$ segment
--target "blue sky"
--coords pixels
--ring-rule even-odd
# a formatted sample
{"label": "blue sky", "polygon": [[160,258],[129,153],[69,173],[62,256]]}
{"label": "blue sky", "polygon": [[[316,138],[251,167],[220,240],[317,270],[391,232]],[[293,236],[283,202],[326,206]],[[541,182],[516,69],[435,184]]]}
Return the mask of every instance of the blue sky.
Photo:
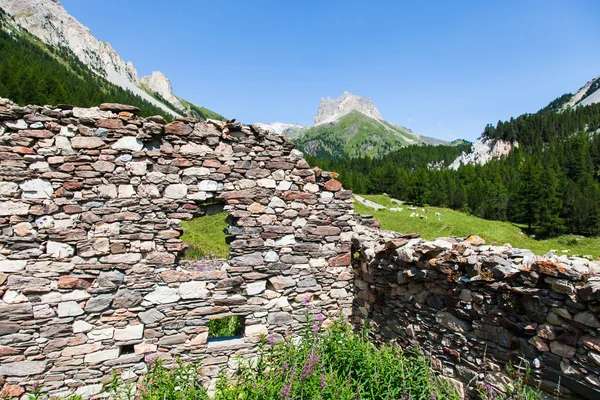
{"label": "blue sky", "polygon": [[158,69],[170,78],[176,95],[247,123],[278,121],[311,125],[321,97],[337,97],[345,91],[371,98],[386,120],[409,127],[415,132],[447,140],[458,138],[477,139],[486,124],[537,110],[564,93],[573,92],[600,73],[600,23],[600,2],[595,0],[404,1],[302,0],[207,1],[103,0],[102,4],[79,0],[61,0],[65,9],[86,26],[101,40],[110,42],[126,61],[132,61],[142,77]]}

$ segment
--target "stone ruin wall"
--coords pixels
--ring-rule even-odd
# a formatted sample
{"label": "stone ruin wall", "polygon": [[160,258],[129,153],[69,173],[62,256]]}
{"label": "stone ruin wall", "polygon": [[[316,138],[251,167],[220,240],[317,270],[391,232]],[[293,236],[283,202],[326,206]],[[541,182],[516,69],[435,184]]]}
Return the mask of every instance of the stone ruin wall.
{"label": "stone ruin wall", "polygon": [[[357,327],[367,324],[376,340],[406,346],[417,343],[432,358],[434,367],[468,396],[477,382],[486,381],[499,388],[508,380],[503,367],[528,360],[533,379],[551,393],[560,379],[563,398],[593,398],[600,395],[600,341],[599,330],[600,267],[586,260],[563,257],[537,257],[525,250],[479,245],[475,239],[441,239],[429,243],[413,236],[380,231],[375,220],[353,214],[351,192],[343,190],[333,174],[310,168],[294,146],[255,127],[181,119],[168,124],[159,117],[137,118],[135,108],[113,104],[95,108],[18,106],[0,102],[0,385],[5,394],[19,396],[36,381],[53,396],[75,392],[92,398],[115,369],[126,380],[134,381],[146,370],[146,358],[202,360],[207,383],[222,370],[235,368],[237,355],[252,356],[262,333],[277,340],[300,329],[307,305],[312,314],[324,313],[326,325],[339,314],[352,316]],[[208,213],[217,202],[229,213],[230,255],[225,268],[198,272],[181,259],[184,248],[178,223]],[[208,320],[236,314],[245,319],[244,336],[215,342],[207,339]]]}
{"label": "stone ruin wall", "polygon": [[[472,394],[477,384],[485,382],[500,390],[509,381],[506,365],[529,367],[531,382],[552,394],[551,398],[600,399],[600,266],[585,259],[563,256],[539,257],[526,250],[513,249],[508,245],[497,247],[484,245],[479,237],[443,239],[429,242],[407,235],[364,229],[361,235],[353,239],[353,264],[355,276],[355,302],[354,317],[357,325],[367,324],[378,341],[395,343],[403,347],[415,344],[432,357],[433,367],[463,392]],[[556,394],[557,382],[561,383],[560,394]]]}
{"label": "stone ruin wall", "polygon": [[[183,118],[168,124],[160,117],[138,118],[134,107],[107,104],[97,108],[17,106],[6,102],[0,104],[0,386],[5,394],[18,396],[36,381],[51,395],[80,394],[87,398],[98,393],[112,370],[119,370],[123,379],[133,381],[146,370],[145,358],[203,360],[203,371],[207,380],[225,368],[234,368],[237,355],[253,355],[261,333],[276,339],[300,329],[308,297],[310,313],[324,313],[327,324],[340,313],[348,315],[352,312],[352,276],[350,264],[350,242],[355,222],[352,216],[351,192],[343,189],[330,173],[310,168],[299,152],[281,138],[237,123],[203,122]],[[178,222],[203,215],[211,202],[222,203],[230,218],[230,256],[225,268],[209,271],[196,271],[180,261],[184,247]],[[220,341],[207,340],[208,320],[236,314],[245,319],[245,330],[242,338]]]}

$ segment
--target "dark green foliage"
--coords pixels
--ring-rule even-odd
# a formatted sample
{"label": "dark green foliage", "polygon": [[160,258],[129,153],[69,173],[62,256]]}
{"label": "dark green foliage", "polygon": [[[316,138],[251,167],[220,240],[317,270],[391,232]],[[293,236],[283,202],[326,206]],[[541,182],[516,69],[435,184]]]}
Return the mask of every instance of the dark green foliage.
{"label": "dark green foliage", "polygon": [[236,315],[217,319],[211,319],[208,324],[209,334],[209,338],[219,338],[228,337],[239,336],[243,334],[243,327],[244,329],[242,318]]}
{"label": "dark green foliage", "polygon": [[8,16],[0,14],[0,76],[0,96],[6,97],[19,104],[51,104],[71,104],[82,107],[96,106],[105,102],[111,102],[134,105],[140,108],[142,116],[161,115],[169,120],[173,119],[160,108],[94,74],[84,65],[77,58],[71,51],[65,48],[55,48],[47,46],[28,34],[11,26],[14,33],[10,34],[4,30],[8,25]]}
{"label": "dark green foliage", "polygon": [[570,93],[561,96],[554,100],[545,107],[541,109],[538,113],[550,113],[557,112],[561,110],[562,106],[572,99],[573,95]]}
{"label": "dark green foliage", "polygon": [[[199,365],[191,363],[185,365],[181,360],[177,360],[177,366],[174,368],[166,368],[161,360],[147,360],[149,365],[147,373],[144,377],[139,395],[135,397],[141,400],[208,400],[209,398],[207,391],[202,384],[202,376],[199,370]],[[123,396],[113,396],[113,398],[120,398]]]}
{"label": "dark green foliage", "polygon": [[391,153],[379,159],[360,158],[356,159],[338,158],[324,160],[310,159],[311,164],[340,173],[344,186],[358,193],[375,194],[384,192],[395,198],[419,205],[425,204],[469,212],[481,218],[522,223],[538,237],[549,237],[567,233],[600,236],[600,117],[600,103],[558,113],[543,113],[523,116],[485,128],[484,136],[493,140],[501,139],[520,143],[506,158],[488,163],[484,166],[464,165],[455,171],[434,166],[446,166],[463,149],[446,146],[428,147],[408,147]]}
{"label": "dark green foliage", "polygon": [[218,120],[226,121],[227,119],[223,116],[215,112],[203,107],[198,106],[192,103],[186,101],[182,99],[179,99],[186,108],[186,114],[199,120],[213,119]]}

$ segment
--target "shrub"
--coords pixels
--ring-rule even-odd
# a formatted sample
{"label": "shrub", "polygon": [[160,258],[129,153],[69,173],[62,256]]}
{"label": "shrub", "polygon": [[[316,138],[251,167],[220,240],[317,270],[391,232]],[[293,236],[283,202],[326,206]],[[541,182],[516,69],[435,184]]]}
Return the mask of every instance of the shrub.
{"label": "shrub", "polygon": [[322,316],[318,315],[314,323],[308,323],[299,341],[294,341],[289,337],[278,344],[264,338],[259,347],[257,359],[253,361],[242,361],[236,374],[230,379],[223,375],[219,379],[215,400],[254,400],[285,399],[291,400],[338,399],[460,399],[459,395],[447,384],[436,377],[432,371],[429,360],[414,349],[403,351],[398,347],[389,345],[375,346],[368,337],[367,331],[358,334],[353,331],[350,325],[342,320],[338,320],[328,329],[322,330]]}

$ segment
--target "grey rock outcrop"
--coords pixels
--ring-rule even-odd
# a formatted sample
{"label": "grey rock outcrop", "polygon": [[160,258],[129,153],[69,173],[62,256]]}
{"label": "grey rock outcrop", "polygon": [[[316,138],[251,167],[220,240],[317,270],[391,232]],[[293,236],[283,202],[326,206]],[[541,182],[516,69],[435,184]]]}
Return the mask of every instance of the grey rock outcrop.
{"label": "grey rock outcrop", "polygon": [[353,111],[359,111],[367,116],[381,121],[383,118],[375,106],[370,99],[352,94],[348,92],[344,92],[340,97],[333,99],[329,97],[325,98],[321,98],[320,104],[314,119],[314,125],[318,125],[330,122],[334,122],[338,120],[342,117]]}

